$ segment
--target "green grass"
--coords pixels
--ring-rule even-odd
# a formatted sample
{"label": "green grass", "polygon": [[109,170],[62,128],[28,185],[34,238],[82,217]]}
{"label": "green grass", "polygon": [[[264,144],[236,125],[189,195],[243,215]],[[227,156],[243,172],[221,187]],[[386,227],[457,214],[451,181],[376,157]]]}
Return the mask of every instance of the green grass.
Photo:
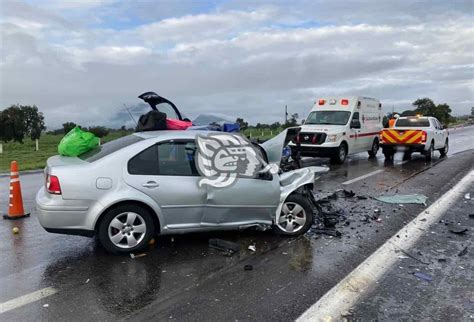
{"label": "green grass", "polygon": [[[59,135],[43,134],[39,141],[39,151],[35,151],[35,142],[29,139],[25,139],[23,144],[16,142],[3,143],[3,154],[0,154],[0,172],[8,172],[10,169],[10,164],[13,160],[17,161],[20,171],[27,170],[41,169],[45,167],[47,158],[58,154],[57,149],[59,143],[63,136],[64,135]],[[119,131],[110,133],[109,135],[101,139],[101,142],[104,143],[123,136],[129,134],[128,132],[121,132]]]}
{"label": "green grass", "polygon": [[[39,141],[39,151],[35,151],[35,142],[29,139],[25,139],[23,144],[16,142],[3,143],[3,154],[0,154],[0,173],[10,171],[10,161],[17,160],[20,171],[25,170],[30,170],[41,169],[45,167],[47,158],[58,154],[57,149],[59,143],[63,136],[64,135],[59,135],[43,134]],[[282,129],[273,130],[267,129],[248,129],[244,131],[245,135],[255,139],[269,139],[281,132]],[[114,132],[101,139],[102,144],[130,133],[122,131]]]}

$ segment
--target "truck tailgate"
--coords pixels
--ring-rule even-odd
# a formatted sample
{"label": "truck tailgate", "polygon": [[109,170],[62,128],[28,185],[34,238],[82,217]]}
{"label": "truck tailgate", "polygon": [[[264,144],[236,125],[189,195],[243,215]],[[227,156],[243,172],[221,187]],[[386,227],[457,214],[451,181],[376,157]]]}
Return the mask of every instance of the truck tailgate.
{"label": "truck tailgate", "polygon": [[424,137],[426,141],[426,134],[423,130],[407,129],[402,129],[393,128],[389,129],[383,129],[381,133],[381,137],[380,139],[381,143],[386,144],[422,144]]}

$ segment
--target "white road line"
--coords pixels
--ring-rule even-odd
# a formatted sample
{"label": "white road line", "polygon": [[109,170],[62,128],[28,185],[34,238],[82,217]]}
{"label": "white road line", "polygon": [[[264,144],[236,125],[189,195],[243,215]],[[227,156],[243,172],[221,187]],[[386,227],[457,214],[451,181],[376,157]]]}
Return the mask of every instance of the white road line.
{"label": "white road line", "polygon": [[344,182],[341,184],[346,185],[351,184],[360,180],[362,180],[371,176],[375,175],[379,173],[384,172],[384,170],[377,170],[372,172],[371,172],[361,176],[355,178]]}
{"label": "white road line", "polygon": [[39,300],[57,293],[57,290],[51,287],[47,287],[37,291],[27,294],[5,302],[0,303],[0,314],[4,313],[8,311],[12,310]]}
{"label": "white road line", "polygon": [[[341,312],[346,312],[356,304],[361,297],[374,288],[377,283],[384,274],[395,264],[398,259],[397,253],[402,249],[408,249],[414,245],[423,234],[427,231],[429,227],[437,222],[441,216],[457,202],[457,200],[463,196],[464,192],[474,181],[474,169],[468,174],[462,180],[430,206],[404,227],[348,275],[322,297],[304,313],[296,321],[322,321],[341,320]],[[426,221],[420,221],[420,219],[426,219]]]}

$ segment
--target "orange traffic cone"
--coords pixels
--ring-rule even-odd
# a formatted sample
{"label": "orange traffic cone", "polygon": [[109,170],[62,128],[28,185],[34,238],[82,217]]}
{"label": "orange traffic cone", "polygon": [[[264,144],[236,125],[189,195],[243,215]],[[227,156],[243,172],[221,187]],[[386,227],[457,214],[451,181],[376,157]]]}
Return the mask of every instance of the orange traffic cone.
{"label": "orange traffic cone", "polygon": [[21,192],[20,182],[18,168],[16,161],[12,161],[11,165],[10,184],[9,207],[8,215],[3,216],[4,219],[18,219],[27,217],[31,214],[24,212],[22,195]]}

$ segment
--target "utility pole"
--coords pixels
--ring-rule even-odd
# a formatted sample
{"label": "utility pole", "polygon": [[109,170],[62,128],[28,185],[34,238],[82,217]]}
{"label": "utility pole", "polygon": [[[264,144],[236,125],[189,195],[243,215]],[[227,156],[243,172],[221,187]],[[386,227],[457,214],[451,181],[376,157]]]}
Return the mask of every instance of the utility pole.
{"label": "utility pole", "polygon": [[285,126],[288,122],[288,118],[287,105],[285,105],[285,124],[284,122]]}

